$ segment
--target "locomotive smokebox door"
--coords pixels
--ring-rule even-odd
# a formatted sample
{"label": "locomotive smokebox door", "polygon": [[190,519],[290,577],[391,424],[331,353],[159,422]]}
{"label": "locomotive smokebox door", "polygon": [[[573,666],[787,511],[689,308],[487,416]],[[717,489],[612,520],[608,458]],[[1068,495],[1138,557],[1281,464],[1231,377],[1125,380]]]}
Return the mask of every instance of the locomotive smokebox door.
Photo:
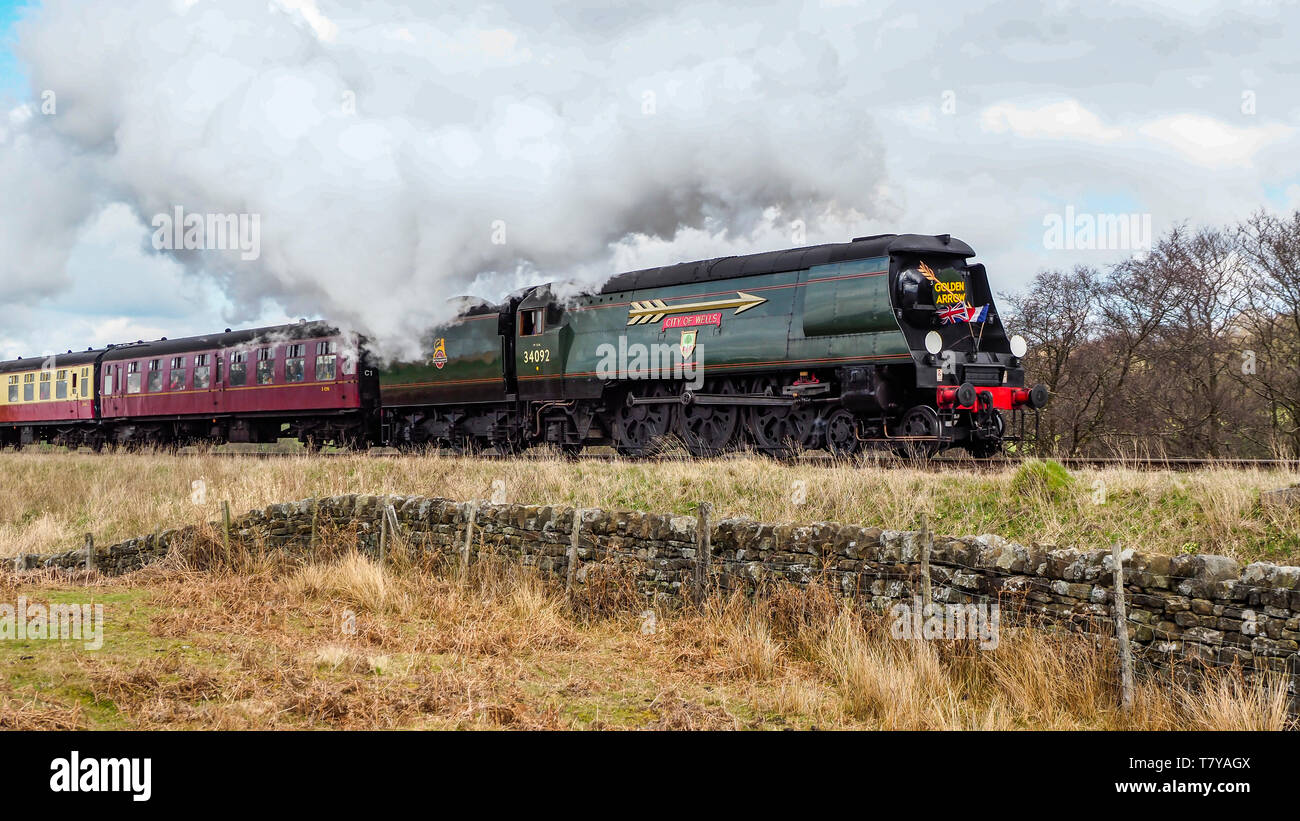
{"label": "locomotive smokebox door", "polygon": [[549,286],[539,286],[531,291],[520,303],[516,312],[515,343],[515,359],[518,384],[519,399],[551,399],[563,397],[564,362],[571,336],[566,313],[555,299]]}

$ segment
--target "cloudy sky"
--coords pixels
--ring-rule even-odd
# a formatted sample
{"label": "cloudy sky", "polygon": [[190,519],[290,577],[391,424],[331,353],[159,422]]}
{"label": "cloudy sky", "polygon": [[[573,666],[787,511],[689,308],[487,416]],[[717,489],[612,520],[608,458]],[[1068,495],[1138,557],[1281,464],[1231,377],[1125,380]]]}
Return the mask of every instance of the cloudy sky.
{"label": "cloudy sky", "polygon": [[[972,243],[1002,291],[1014,290],[1040,268],[1109,263],[1136,250],[1059,248],[1044,239],[1054,215],[1148,215],[1156,235],[1176,222],[1231,223],[1258,209],[1300,208],[1300,8],[1293,0],[1135,2],[859,3],[850,1],[753,3],[639,2],[615,10],[603,2],[413,3],[319,0],[135,0],[126,3],[0,0],[0,358],[311,317],[329,317],[363,328],[393,353],[446,313],[446,298],[466,292],[492,298],[525,283],[568,277],[591,283],[630,268],[888,232],[952,233]],[[199,248],[167,248],[161,226],[178,211],[207,220],[230,214],[257,229],[257,243],[203,239]]]}

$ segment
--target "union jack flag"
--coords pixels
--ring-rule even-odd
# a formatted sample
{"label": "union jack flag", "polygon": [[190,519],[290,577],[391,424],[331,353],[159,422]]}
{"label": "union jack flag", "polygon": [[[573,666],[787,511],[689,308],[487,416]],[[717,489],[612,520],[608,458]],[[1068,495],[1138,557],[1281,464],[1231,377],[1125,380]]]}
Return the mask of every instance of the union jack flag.
{"label": "union jack flag", "polygon": [[953,324],[963,322],[986,322],[990,306],[986,305],[976,308],[962,304],[939,309],[938,313],[943,324]]}
{"label": "union jack flag", "polygon": [[938,312],[943,324],[951,324],[968,321],[968,309],[963,303],[945,308],[941,308]]}

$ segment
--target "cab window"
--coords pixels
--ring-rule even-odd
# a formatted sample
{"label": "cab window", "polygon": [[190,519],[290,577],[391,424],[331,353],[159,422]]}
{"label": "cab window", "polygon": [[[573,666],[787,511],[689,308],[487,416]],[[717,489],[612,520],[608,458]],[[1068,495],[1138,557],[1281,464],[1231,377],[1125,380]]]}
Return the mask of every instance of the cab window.
{"label": "cab window", "polygon": [[544,330],[545,320],[545,308],[536,308],[528,310],[521,311],[519,315],[519,322],[520,326],[519,333],[521,337],[541,334]]}

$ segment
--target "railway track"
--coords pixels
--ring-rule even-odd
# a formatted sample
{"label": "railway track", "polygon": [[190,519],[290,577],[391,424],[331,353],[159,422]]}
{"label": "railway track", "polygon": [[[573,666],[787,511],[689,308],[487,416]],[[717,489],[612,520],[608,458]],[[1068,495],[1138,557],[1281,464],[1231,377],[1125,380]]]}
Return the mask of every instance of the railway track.
{"label": "railway track", "polygon": [[[1211,468],[1273,470],[1300,470],[1300,460],[1218,458],[1055,457],[1055,461],[1070,469],[1095,469],[1118,468],[1141,470],[1185,471]],[[1033,457],[1008,456],[979,460],[966,456],[940,456],[923,460],[911,460],[888,455],[857,460],[853,463],[865,468],[987,471],[992,472],[1017,466]],[[355,457],[400,459],[420,455],[389,448],[375,448],[359,451],[279,451],[223,450],[198,451],[182,448],[179,455],[207,455],[221,458],[244,459],[274,459],[297,458],[325,459]],[[679,452],[668,452],[661,455],[632,460],[651,463],[677,461],[720,463],[746,456],[748,452],[713,457],[691,458]],[[786,464],[804,464],[833,466],[845,464],[823,452],[810,452],[794,456],[770,458]],[[474,454],[474,458],[495,461],[523,461],[546,456],[556,456],[553,451],[538,451],[536,455],[503,455],[490,451]],[[574,462],[613,462],[627,459],[612,452],[595,451],[568,458]]]}

